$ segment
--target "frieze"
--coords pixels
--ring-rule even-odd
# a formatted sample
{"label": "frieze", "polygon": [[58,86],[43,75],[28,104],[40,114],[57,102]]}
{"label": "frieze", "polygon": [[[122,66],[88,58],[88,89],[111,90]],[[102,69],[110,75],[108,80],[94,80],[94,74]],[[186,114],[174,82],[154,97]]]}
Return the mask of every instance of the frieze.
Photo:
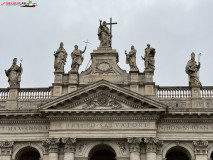
{"label": "frieze", "polygon": [[186,132],[192,131],[201,132],[212,132],[213,130],[213,125],[211,124],[159,124],[157,127],[159,132]]}
{"label": "frieze", "polygon": [[49,125],[44,125],[34,124],[32,125],[0,125],[0,132],[3,133],[11,133],[11,132],[15,133],[19,133],[34,132],[32,133],[37,132],[47,132],[49,128]]}
{"label": "frieze", "polygon": [[156,129],[156,126],[154,122],[53,122],[52,121],[53,125],[51,125],[50,129],[63,129],[82,130],[89,129],[94,130],[92,129],[102,130],[109,129],[113,130],[124,129],[132,129],[136,130],[147,129]]}

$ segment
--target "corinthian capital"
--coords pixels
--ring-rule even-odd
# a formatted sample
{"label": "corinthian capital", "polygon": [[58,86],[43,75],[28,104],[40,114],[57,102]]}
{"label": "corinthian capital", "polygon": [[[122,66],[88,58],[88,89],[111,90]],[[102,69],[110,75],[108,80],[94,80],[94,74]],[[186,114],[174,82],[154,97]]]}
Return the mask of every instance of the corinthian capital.
{"label": "corinthian capital", "polygon": [[60,138],[50,138],[46,139],[46,140],[42,142],[42,144],[45,148],[45,151],[51,153],[57,153],[59,148],[58,147],[58,146],[60,142]]}
{"label": "corinthian capital", "polygon": [[157,146],[158,143],[159,145],[159,139],[158,138],[148,137],[149,138],[144,138],[144,142],[146,145],[146,152],[156,152]]}
{"label": "corinthian capital", "polygon": [[72,152],[70,153],[74,153],[76,149],[75,148],[76,138],[72,138],[68,137],[69,138],[62,138],[62,143],[66,144],[64,146],[64,152],[68,153]]}
{"label": "corinthian capital", "polygon": [[10,141],[6,141],[8,140],[0,142],[1,154],[2,155],[11,155],[12,151],[12,148],[14,144],[14,142]]}
{"label": "corinthian capital", "polygon": [[195,154],[207,154],[208,141],[198,140],[200,141],[193,141],[194,148],[195,150]]}
{"label": "corinthian capital", "polygon": [[141,138],[137,137],[130,137],[132,138],[127,138],[127,143],[128,141],[129,145],[130,152],[140,152],[140,145],[139,145],[141,142]]}

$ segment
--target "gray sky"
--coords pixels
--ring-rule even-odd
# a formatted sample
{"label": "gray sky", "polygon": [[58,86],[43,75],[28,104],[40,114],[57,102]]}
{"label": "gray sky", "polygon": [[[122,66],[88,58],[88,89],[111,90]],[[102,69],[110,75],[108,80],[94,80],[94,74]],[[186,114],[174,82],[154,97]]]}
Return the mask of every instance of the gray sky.
{"label": "gray sky", "polygon": [[[213,85],[213,53],[213,0],[62,0],[42,0],[40,1],[32,1],[38,3],[38,6],[34,8],[24,8],[16,6],[0,6],[0,84],[0,88],[5,88],[9,86],[7,80],[4,70],[10,68],[13,58],[18,58],[19,62],[23,57],[23,70],[21,87],[48,87],[53,83],[54,75],[54,58],[53,54],[58,48],[61,41],[64,42],[64,47],[69,55],[68,56],[65,68],[65,72],[70,71],[71,59],[70,54],[75,44],[78,44],[80,49],[84,48],[84,41],[88,39],[91,43],[87,48],[83,64],[80,68],[80,71],[84,70],[89,61],[91,52],[98,47],[99,43],[97,35],[97,31],[99,24],[99,19],[109,21],[110,17],[119,24],[113,26],[113,32],[112,47],[118,51],[120,60],[118,64],[123,69],[129,71],[129,67],[125,62],[125,57],[124,50],[130,51],[130,45],[134,45],[137,50],[137,64],[141,73],[144,69],[144,63],[140,58],[144,53],[147,42],[156,49],[156,54],[155,59],[156,67],[154,79],[157,85],[166,86],[184,86],[188,85],[188,78],[185,72],[185,66],[190,57],[191,52],[195,52],[197,61],[197,54],[202,53],[201,59],[200,80],[204,86]],[[11,1],[0,0],[1,3]]]}

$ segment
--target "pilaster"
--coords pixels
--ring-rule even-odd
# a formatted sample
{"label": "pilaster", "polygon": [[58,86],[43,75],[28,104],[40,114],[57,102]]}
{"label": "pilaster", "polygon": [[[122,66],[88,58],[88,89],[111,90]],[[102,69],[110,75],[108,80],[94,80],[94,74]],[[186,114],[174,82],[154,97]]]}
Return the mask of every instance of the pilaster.
{"label": "pilaster", "polygon": [[193,141],[194,148],[195,154],[195,156],[196,160],[206,160],[208,159],[207,155],[208,155],[207,153],[208,141],[198,140],[200,141]]}
{"label": "pilaster", "polygon": [[12,146],[13,148],[14,142],[12,141],[4,141],[0,142],[0,150],[1,148],[0,153],[0,160],[11,160],[12,150]]}
{"label": "pilaster", "polygon": [[76,138],[72,138],[68,137],[70,138],[62,138],[62,142],[64,145],[64,160],[74,160],[74,155],[76,150],[75,146],[76,140]]}
{"label": "pilaster", "polygon": [[42,142],[42,144],[45,148],[46,152],[47,150],[49,154],[49,160],[58,160],[58,154],[59,148],[60,138],[48,138],[48,139]]}
{"label": "pilaster", "polygon": [[127,141],[129,144],[130,158],[130,160],[140,160],[140,148],[141,138],[137,137],[130,137],[132,138],[128,138]]}
{"label": "pilaster", "polygon": [[146,138],[144,138],[144,142],[146,145],[146,160],[156,160],[157,145],[159,143],[159,139],[155,137],[156,138],[150,137]]}

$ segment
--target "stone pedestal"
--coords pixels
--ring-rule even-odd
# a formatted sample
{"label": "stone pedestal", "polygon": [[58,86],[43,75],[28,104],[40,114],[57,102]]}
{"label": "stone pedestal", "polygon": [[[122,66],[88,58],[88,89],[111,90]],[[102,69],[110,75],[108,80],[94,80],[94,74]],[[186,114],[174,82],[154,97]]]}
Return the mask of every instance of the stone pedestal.
{"label": "stone pedestal", "polygon": [[0,160],[11,160],[12,150],[12,148],[14,144],[14,142],[8,141],[2,141],[4,142],[0,142],[0,152],[1,150],[0,155]]}
{"label": "stone pedestal", "polygon": [[198,160],[207,160],[208,158],[207,153],[208,141],[204,141],[200,140],[201,141],[193,141],[194,148],[195,152],[195,159]]}
{"label": "stone pedestal", "polygon": [[55,77],[53,87],[53,98],[54,98],[58,97],[62,95],[62,91],[63,77],[64,73],[62,72],[54,72]]}
{"label": "stone pedestal", "polygon": [[62,138],[62,143],[64,143],[64,160],[74,160],[75,151],[76,149],[75,150],[75,145],[74,145],[76,141],[76,138]]}
{"label": "stone pedestal", "polygon": [[79,79],[78,81],[79,77],[78,72],[69,72],[69,78],[68,93],[75,91],[76,89],[77,91],[77,86]]}
{"label": "stone pedestal", "polygon": [[144,92],[145,90],[144,95],[149,96],[154,96],[155,94],[155,84],[153,83],[146,83],[144,87],[145,87],[144,90]]}
{"label": "stone pedestal", "polygon": [[10,86],[9,91],[9,95],[8,99],[6,103],[6,109],[11,110],[17,110],[18,108],[18,102],[19,92],[19,88],[11,88]]}
{"label": "stone pedestal", "polygon": [[191,89],[191,94],[192,98],[200,98],[201,96],[200,90],[200,86],[192,86]]}
{"label": "stone pedestal", "polygon": [[127,140],[129,144],[130,158],[130,160],[140,160],[140,148],[141,138],[135,137],[131,137],[133,138],[128,138]]}
{"label": "stone pedestal", "polygon": [[152,71],[144,71],[145,81],[145,83],[149,82],[153,82],[153,78],[154,74]]}

